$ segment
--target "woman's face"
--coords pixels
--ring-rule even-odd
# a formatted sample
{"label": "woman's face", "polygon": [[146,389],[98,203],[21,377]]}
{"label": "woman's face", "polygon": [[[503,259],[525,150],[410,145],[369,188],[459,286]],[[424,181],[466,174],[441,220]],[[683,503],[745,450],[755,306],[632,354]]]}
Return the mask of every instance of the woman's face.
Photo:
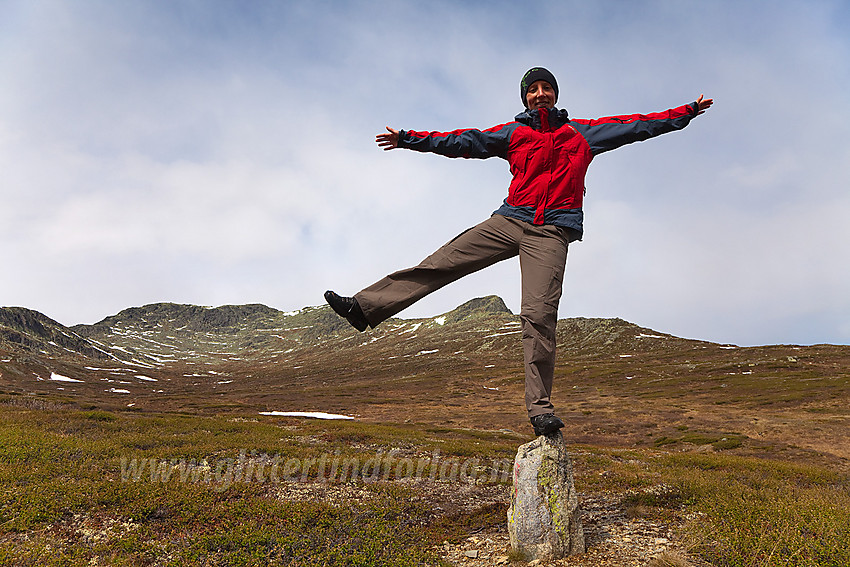
{"label": "woman's face", "polygon": [[553,108],[556,101],[555,92],[552,86],[547,81],[539,80],[532,83],[526,94],[526,105],[531,110],[542,108]]}

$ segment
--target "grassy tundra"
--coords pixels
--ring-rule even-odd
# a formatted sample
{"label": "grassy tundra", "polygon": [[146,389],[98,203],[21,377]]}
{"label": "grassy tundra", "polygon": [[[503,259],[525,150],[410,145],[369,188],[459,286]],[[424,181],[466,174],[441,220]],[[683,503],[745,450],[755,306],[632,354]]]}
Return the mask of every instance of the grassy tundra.
{"label": "grassy tundra", "polygon": [[[521,438],[512,433],[404,425],[386,426],[356,422],[325,422],[168,414],[29,407],[19,398],[8,398],[0,411],[0,565],[441,565],[437,545],[504,524],[510,463]],[[626,511],[662,522],[675,522],[691,557],[719,566],[850,566],[850,477],[825,467],[728,454],[741,440],[683,433],[680,439],[666,439],[653,448],[630,449],[575,446],[576,485],[581,494],[615,494]],[[462,483],[481,489],[460,509],[435,511],[430,489],[441,483],[449,487]],[[686,443],[713,448],[711,452],[675,451],[673,447]]]}

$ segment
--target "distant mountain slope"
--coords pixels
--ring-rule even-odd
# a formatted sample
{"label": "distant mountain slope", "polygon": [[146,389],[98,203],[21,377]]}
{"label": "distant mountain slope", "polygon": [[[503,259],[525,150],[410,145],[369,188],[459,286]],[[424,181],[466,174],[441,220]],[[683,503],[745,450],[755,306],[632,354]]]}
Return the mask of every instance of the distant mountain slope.
{"label": "distant mountain slope", "polygon": [[[204,307],[163,303],[127,309],[94,324],[69,328],[37,312],[18,307],[0,308],[0,403],[42,408],[63,404],[119,410],[257,415],[262,411],[316,411],[344,414],[371,421],[497,430],[530,431],[522,402],[524,381],[521,320],[497,297],[476,298],[449,312],[430,318],[391,320],[360,334],[324,305],[286,313],[263,305]],[[699,432],[753,438],[752,451],[768,440],[780,451],[812,451],[849,461],[847,400],[850,396],[850,345],[737,347],[675,337],[619,319],[569,318],[558,321],[558,353],[553,400],[572,441],[628,446],[700,439]],[[796,435],[807,426],[805,442]]]}
{"label": "distant mountain slope", "polygon": [[158,303],[140,307],[128,308],[93,325],[76,325],[72,329],[83,334],[95,334],[99,330],[117,325],[132,326],[146,330],[160,327],[166,324],[170,327],[197,332],[218,332],[236,327],[249,325],[282,315],[280,311],[260,304],[238,305],[228,305],[215,308],[169,303]]}
{"label": "distant mountain slope", "polygon": [[[154,361],[164,357],[170,359],[199,357],[212,360],[219,359],[223,354],[262,358],[285,351],[308,349],[339,341],[338,349],[361,344],[360,339],[366,338],[368,344],[395,334],[407,335],[414,326],[417,336],[430,336],[435,333],[447,336],[477,331],[484,333],[482,346],[493,342],[492,338],[520,333],[520,321],[497,295],[470,300],[451,311],[432,318],[416,319],[390,319],[376,329],[359,334],[326,306],[304,308],[295,312],[284,312],[262,305],[231,305],[213,308],[167,303],[154,304],[124,310],[93,325],[75,325],[71,332],[104,348],[130,352]],[[615,349],[643,347],[649,348],[660,343],[643,339],[651,338],[681,341],[685,340],[638,326],[620,319],[598,319],[572,318],[558,321],[559,347],[573,349]],[[460,336],[451,340],[463,340]]]}
{"label": "distant mountain slope", "polygon": [[[113,374],[132,370],[186,374],[191,367],[203,366],[206,371],[216,372],[216,367],[240,364],[268,371],[299,357],[319,361],[323,356],[353,351],[348,360],[362,360],[364,367],[412,347],[415,352],[425,351],[442,352],[450,349],[480,352],[498,352],[513,359],[521,353],[519,317],[511,313],[501,298],[489,296],[471,300],[451,311],[436,317],[421,319],[390,319],[376,329],[359,334],[326,306],[305,308],[295,312],[283,312],[264,305],[230,305],[213,308],[171,303],[159,303],[126,309],[95,324],[66,327],[38,312],[18,307],[0,308],[0,354],[6,358],[6,374],[49,376],[59,368],[70,377],[81,379],[98,369]],[[559,347],[574,350],[632,348],[657,344],[652,341],[640,341],[641,336],[662,337],[655,333],[619,319],[569,319],[559,321]],[[12,372],[16,364],[28,368]]]}
{"label": "distant mountain slope", "polygon": [[70,329],[38,312],[20,307],[5,307],[0,309],[0,347],[6,346],[11,347],[24,351],[56,354],[73,353],[97,359],[107,359],[109,355]]}

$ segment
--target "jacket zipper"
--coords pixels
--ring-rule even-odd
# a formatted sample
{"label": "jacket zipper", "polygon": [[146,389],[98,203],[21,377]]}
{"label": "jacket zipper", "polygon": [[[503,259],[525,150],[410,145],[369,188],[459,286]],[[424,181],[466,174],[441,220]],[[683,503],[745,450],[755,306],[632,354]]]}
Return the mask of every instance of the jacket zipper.
{"label": "jacket zipper", "polygon": [[538,205],[534,220],[536,225],[539,218],[539,224],[545,224],[545,209],[549,193],[553,175],[554,153],[554,137],[548,120],[549,114],[548,109],[541,109],[541,130],[546,136],[546,160],[544,170],[548,173],[549,177],[545,186],[542,191],[542,199],[538,201]]}

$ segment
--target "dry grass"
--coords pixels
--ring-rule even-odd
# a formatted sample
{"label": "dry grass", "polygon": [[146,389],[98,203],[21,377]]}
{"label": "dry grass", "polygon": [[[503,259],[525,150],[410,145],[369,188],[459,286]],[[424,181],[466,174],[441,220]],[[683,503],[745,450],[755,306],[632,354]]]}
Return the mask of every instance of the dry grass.
{"label": "dry grass", "polygon": [[[362,465],[395,449],[398,459],[431,455],[438,449],[447,460],[498,460],[514,454],[518,439],[501,433],[439,427],[383,426],[353,422],[306,422],[291,420],[65,410],[39,411],[12,408],[0,415],[0,564],[87,565],[94,561],[115,565],[296,565],[440,565],[433,545],[502,524],[505,516],[504,503],[457,483],[438,483],[443,493],[435,496],[433,483],[402,482],[391,473],[378,482],[355,481],[324,492],[335,496],[316,502],[302,498],[279,498],[282,485],[269,477],[229,476],[226,484],[205,481],[201,463],[208,459],[214,474],[224,472],[215,462],[233,466],[240,447],[256,466],[267,453],[311,464],[303,471],[308,485],[320,479],[321,454],[355,458]],[[692,555],[719,566],[805,567],[850,565],[850,478],[822,467],[716,453],[671,453],[655,449],[619,449],[584,447],[575,449],[576,485],[581,494],[622,494],[622,510],[657,522],[681,524],[681,517],[688,517],[683,533]],[[122,478],[121,457],[152,458],[158,469]],[[688,564],[672,553],[656,558],[656,566]],[[179,458],[190,459],[194,469],[181,470]]]}
{"label": "dry grass", "polygon": [[676,551],[667,551],[653,558],[647,563],[647,567],[693,567],[692,563],[682,554]]}

